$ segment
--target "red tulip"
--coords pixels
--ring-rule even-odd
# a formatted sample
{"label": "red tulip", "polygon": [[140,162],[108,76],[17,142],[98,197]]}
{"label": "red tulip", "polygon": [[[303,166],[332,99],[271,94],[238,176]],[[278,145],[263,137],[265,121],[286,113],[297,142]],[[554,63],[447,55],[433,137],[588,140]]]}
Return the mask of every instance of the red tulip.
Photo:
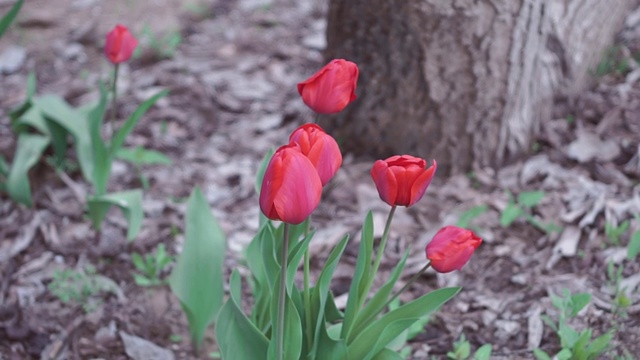
{"label": "red tulip", "polygon": [[426,168],[426,160],[408,155],[401,156],[393,156],[385,160],[378,160],[374,163],[371,174],[380,196],[383,201],[392,206],[411,206],[421,199],[430,183],[435,173],[437,166],[435,159],[431,167]]}
{"label": "red tulip", "polygon": [[322,185],[319,175],[311,161],[301,152],[299,147],[295,142],[281,147],[275,152],[266,169],[262,183],[259,202],[262,211],[270,220],[278,220],[292,224],[298,224],[304,221],[316,208],[320,201],[322,190]]}
{"label": "red tulip", "polygon": [[474,252],[482,243],[482,239],[475,235],[472,231],[454,226],[446,226],[439,230],[431,241],[426,247],[426,256],[431,262],[431,266],[437,271],[441,273],[447,273],[456,270],[460,270],[468,261]]}
{"label": "red tulip", "polygon": [[315,74],[305,81],[298,84],[298,90],[305,104],[318,113],[327,114],[340,112],[351,102],[356,99],[355,93],[359,71],[355,63],[342,59],[334,59]]}
{"label": "red tulip", "polygon": [[316,169],[318,173],[323,186],[327,184],[337,171],[342,163],[342,156],[338,145],[334,138],[329,135],[319,126],[315,124],[309,123],[301,126],[292,133],[289,140],[298,144],[303,154],[307,156]]}
{"label": "red tulip", "polygon": [[104,50],[105,56],[114,64],[118,64],[127,61],[132,55],[138,43],[137,39],[129,32],[128,28],[122,25],[118,24],[114,29],[107,34]]}

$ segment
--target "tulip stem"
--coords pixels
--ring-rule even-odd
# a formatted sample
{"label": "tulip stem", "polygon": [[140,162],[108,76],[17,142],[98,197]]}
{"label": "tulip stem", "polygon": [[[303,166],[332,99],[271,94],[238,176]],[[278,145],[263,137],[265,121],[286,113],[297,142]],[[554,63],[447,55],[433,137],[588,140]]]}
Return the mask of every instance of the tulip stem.
{"label": "tulip stem", "polygon": [[361,308],[372,286],[380,264],[387,242],[390,230],[391,224],[396,208],[396,206],[393,206],[390,211],[387,218],[384,231],[378,249],[376,253],[376,258],[372,269],[369,275],[367,285],[364,290],[360,297],[360,303],[357,309]]}
{"label": "tulip stem", "polygon": [[282,360],[284,359],[284,355],[283,351],[284,345],[284,332],[285,312],[286,290],[286,279],[288,255],[289,229],[289,224],[284,222],[282,251],[281,266],[280,281],[279,296],[277,320],[277,359]]}
{"label": "tulip stem", "polygon": [[[304,297],[305,315],[307,346],[308,351],[310,351],[312,346],[313,336],[312,329],[313,331],[311,320],[311,307],[309,279],[310,267],[310,253],[309,246],[307,246],[304,253],[304,266],[303,270],[304,274]],[[305,238],[309,235],[310,227],[311,216],[310,214],[306,221],[304,233]]]}
{"label": "tulip stem", "polygon": [[424,272],[430,267],[431,263],[431,261],[427,261],[427,262],[406,284],[387,301],[383,307],[383,309],[385,308],[393,301],[403,292],[414,282],[423,275]]}
{"label": "tulip stem", "polygon": [[112,97],[111,114],[111,118],[109,122],[109,139],[112,139],[115,134],[115,124],[117,108],[117,82],[119,70],[119,64],[115,64],[114,69],[114,73],[112,85]]}

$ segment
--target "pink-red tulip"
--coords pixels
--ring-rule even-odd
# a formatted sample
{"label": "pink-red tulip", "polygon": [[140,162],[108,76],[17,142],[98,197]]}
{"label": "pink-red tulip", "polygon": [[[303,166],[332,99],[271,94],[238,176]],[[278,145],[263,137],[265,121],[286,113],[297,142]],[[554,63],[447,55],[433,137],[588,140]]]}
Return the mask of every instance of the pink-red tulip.
{"label": "pink-red tulip", "polygon": [[300,94],[305,104],[318,113],[327,114],[340,112],[351,102],[357,98],[355,93],[359,71],[355,63],[342,59],[334,59],[307,80],[302,82],[297,85]]}
{"label": "pink-red tulip", "polygon": [[437,167],[436,161],[434,159],[432,167],[426,168],[426,160],[408,155],[397,156],[397,155],[384,160],[376,160],[371,171],[371,175],[376,186],[381,199],[391,206],[411,206],[422,198],[434,175]]}
{"label": "pink-red tulip", "polygon": [[289,140],[298,144],[303,154],[307,156],[316,169],[321,180],[323,186],[327,184],[337,171],[342,163],[342,156],[338,145],[334,138],[329,135],[319,126],[315,124],[309,123],[301,126],[292,133]]}
{"label": "pink-red tulip", "polygon": [[129,60],[133,53],[138,43],[137,40],[124,25],[117,24],[114,29],[107,34],[104,50],[105,55],[114,65]]}
{"label": "pink-red tulip", "polygon": [[275,153],[269,163],[265,172],[261,188],[259,203],[261,209],[265,216],[272,220],[278,220],[292,224],[298,224],[304,221],[316,208],[320,201],[322,190],[322,184],[318,174],[313,164],[300,150],[299,146],[293,142],[279,148]]}
{"label": "pink-red tulip", "polygon": [[454,226],[446,226],[437,232],[433,239],[426,247],[426,256],[431,262],[431,266],[437,271],[441,273],[447,273],[456,270],[460,270],[468,261],[474,252],[482,243],[482,239],[475,235],[472,231]]}

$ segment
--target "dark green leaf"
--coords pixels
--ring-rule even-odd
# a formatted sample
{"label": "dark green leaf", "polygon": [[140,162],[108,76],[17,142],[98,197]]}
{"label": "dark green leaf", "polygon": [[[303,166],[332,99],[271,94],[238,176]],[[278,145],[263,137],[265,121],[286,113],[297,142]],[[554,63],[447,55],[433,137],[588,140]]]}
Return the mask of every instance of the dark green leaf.
{"label": "dark green leaf", "polygon": [[23,2],[23,0],[18,0],[12,7],[0,20],[0,39],[9,27],[12,22],[13,22],[22,6]]}
{"label": "dark green leaf", "polygon": [[117,153],[123,145],[126,138],[132,131],[135,126],[146,112],[156,101],[165,96],[170,92],[167,90],[163,90],[158,93],[150,98],[143,102],[125,122],[121,128],[117,130],[111,141],[110,152],[112,155]]}
{"label": "dark green leaf", "polygon": [[222,307],[216,321],[216,339],[223,359],[251,360],[260,359],[264,359],[268,349],[269,341],[254,325],[245,315],[233,297],[230,297]]}
{"label": "dark green leaf", "polygon": [[170,279],[170,285],[173,293],[179,298],[188,319],[191,337],[197,349],[200,345],[207,328],[215,318],[222,304],[224,293],[223,284],[224,280],[223,269],[225,246],[225,236],[212,214],[208,204],[201,191],[197,187],[190,196],[187,206],[185,240],[183,251],[178,258]]}
{"label": "dark green leaf", "polygon": [[372,252],[374,239],[373,234],[373,219],[372,212],[369,211],[363,224],[362,231],[361,241],[356,262],[356,267],[349,291],[343,326],[341,332],[341,338],[345,339],[349,338],[351,330],[355,323],[358,314],[360,310],[361,297],[368,295],[363,293],[370,277],[376,274],[370,274]]}
{"label": "dark green leaf", "polygon": [[45,136],[27,133],[23,133],[18,136],[18,140],[16,152],[14,156],[7,180],[6,187],[9,194],[14,201],[24,204],[28,206],[32,206],[31,192],[29,182],[28,173],[31,168],[36,165],[41,157],[43,152],[49,143],[49,139]]}

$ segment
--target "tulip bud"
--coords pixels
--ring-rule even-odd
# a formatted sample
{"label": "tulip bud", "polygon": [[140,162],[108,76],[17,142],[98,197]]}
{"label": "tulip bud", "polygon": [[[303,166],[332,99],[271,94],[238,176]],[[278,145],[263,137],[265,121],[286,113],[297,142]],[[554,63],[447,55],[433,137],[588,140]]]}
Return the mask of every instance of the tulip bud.
{"label": "tulip bud", "polygon": [[318,113],[327,114],[340,112],[351,102],[356,99],[355,93],[359,71],[355,63],[342,59],[334,59],[315,74],[305,81],[298,84],[298,91],[302,98],[305,104]]}
{"label": "tulip bud", "polygon": [[311,161],[301,152],[299,147],[295,142],[281,147],[275,152],[266,169],[262,183],[259,202],[262,211],[270,220],[279,220],[291,224],[298,224],[303,222],[317,207],[320,201],[322,190],[322,185],[319,175]]}
{"label": "tulip bud", "polygon": [[342,156],[338,145],[334,138],[329,135],[318,125],[309,123],[301,126],[292,133],[289,140],[299,145],[302,153],[310,159],[311,163],[315,166],[323,186],[327,184],[337,171],[342,163]]}
{"label": "tulip bud", "polygon": [[447,273],[456,270],[460,270],[468,261],[474,252],[482,243],[482,239],[475,235],[472,231],[454,226],[446,226],[439,230],[431,241],[426,247],[426,256],[431,262],[431,266],[437,271],[441,273]]}
{"label": "tulip bud", "polygon": [[384,160],[379,160],[375,162],[371,171],[371,175],[376,186],[381,199],[391,206],[403,206],[410,207],[422,198],[434,175],[437,167],[436,161],[434,159],[432,167],[426,168],[426,160],[408,155],[397,156],[397,155]]}
{"label": "tulip bud", "polygon": [[127,61],[132,55],[138,43],[137,39],[129,32],[128,28],[122,25],[118,24],[114,29],[107,34],[104,50],[105,56],[114,64],[118,64]]}

